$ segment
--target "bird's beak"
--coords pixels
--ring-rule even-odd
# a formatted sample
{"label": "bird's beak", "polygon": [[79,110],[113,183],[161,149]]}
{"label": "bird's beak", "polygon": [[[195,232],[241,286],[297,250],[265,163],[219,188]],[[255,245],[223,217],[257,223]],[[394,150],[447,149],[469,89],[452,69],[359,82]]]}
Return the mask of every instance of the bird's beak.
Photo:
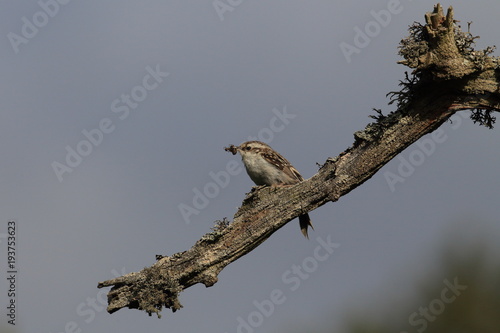
{"label": "bird's beak", "polygon": [[234,155],[236,155],[238,151],[238,149],[241,147],[237,146],[231,145],[229,147],[225,147],[224,150],[230,152]]}

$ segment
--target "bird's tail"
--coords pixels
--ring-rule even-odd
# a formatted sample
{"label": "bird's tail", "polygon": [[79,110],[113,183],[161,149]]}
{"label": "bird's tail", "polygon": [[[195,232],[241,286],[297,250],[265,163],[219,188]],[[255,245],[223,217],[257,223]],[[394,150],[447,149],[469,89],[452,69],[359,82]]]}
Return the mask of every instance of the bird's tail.
{"label": "bird's tail", "polygon": [[299,216],[299,222],[301,231],[304,236],[308,239],[309,239],[308,234],[308,229],[309,225],[314,231],[310,218],[308,214],[304,214],[304,215]]}

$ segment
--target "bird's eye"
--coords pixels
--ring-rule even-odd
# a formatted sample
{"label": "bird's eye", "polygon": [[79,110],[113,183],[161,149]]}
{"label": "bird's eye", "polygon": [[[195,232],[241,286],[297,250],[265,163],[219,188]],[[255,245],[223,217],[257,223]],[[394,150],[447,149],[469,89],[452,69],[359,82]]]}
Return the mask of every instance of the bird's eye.
{"label": "bird's eye", "polygon": [[247,151],[251,149],[251,148],[252,147],[249,146],[245,147],[245,151],[246,149]]}

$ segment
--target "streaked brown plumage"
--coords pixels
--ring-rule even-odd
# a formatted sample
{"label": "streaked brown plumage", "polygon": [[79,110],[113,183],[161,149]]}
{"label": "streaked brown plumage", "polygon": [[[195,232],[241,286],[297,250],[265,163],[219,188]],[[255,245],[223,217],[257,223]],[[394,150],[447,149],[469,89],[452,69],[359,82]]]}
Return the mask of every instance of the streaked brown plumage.
{"label": "streaked brown plumage", "polygon": [[[239,152],[241,156],[248,174],[252,180],[257,185],[294,185],[304,180],[298,171],[292,166],[288,160],[274,150],[268,145],[259,141],[247,141],[236,147],[233,145],[224,149],[234,154]],[[301,230],[304,236],[308,239],[308,227],[313,228],[311,222],[309,215],[307,213],[298,217]]]}

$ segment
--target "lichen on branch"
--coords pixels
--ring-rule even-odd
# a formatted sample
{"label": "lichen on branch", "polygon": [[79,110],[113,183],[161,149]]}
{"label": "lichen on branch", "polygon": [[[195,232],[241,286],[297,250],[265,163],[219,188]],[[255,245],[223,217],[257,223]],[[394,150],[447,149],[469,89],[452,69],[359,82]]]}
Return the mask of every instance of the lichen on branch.
{"label": "lichen on branch", "polygon": [[174,312],[182,308],[179,298],[180,292],[198,283],[210,287],[218,281],[218,274],[229,264],[249,253],[290,221],[327,203],[336,201],[368,180],[383,166],[418,139],[438,128],[456,112],[463,110],[472,110],[472,121],[491,128],[495,120],[492,112],[500,110],[500,84],[499,59],[490,55],[495,49],[491,47],[478,51],[474,50],[474,37],[468,32],[462,32],[453,17],[453,11],[450,6],[445,17],[441,5],[437,4],[432,12],[425,14],[426,25],[415,23],[409,28],[409,36],[401,41],[398,52],[404,59],[399,62],[413,70],[400,83],[401,91],[389,92],[390,102],[398,108],[385,116],[378,108],[373,122],[354,134],[355,140],[353,145],[334,157],[328,157],[314,176],[296,185],[279,187],[262,187],[248,193],[230,224],[226,218],[218,222],[212,231],[203,236],[188,250],[169,256],[157,256],[157,261],[153,265],[142,270],[99,283],[98,288],[112,287],[108,294],[108,312],[112,313],[123,308],[141,309],[150,314],[159,314],[163,307],[169,308]]}

